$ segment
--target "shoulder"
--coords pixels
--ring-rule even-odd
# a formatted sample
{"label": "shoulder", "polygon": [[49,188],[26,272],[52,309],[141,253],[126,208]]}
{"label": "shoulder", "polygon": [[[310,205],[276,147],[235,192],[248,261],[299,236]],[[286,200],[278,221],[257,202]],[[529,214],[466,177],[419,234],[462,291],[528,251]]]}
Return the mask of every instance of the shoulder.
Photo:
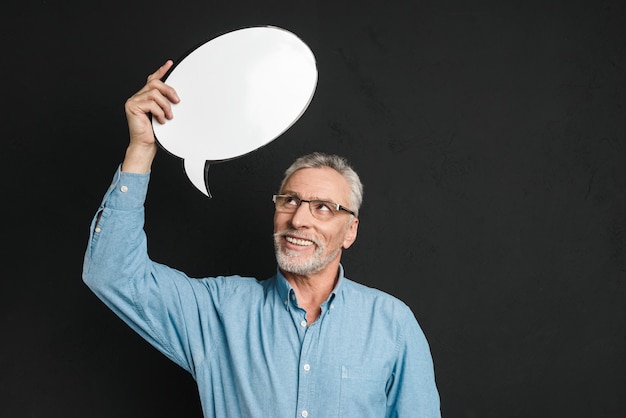
{"label": "shoulder", "polygon": [[387,340],[393,341],[396,347],[411,347],[416,350],[428,350],[428,343],[421,327],[411,308],[403,301],[387,292],[352,281],[343,279],[341,296],[351,316],[351,322],[356,328],[362,324],[370,330],[375,330],[381,341]]}
{"label": "shoulder", "polygon": [[355,297],[364,299],[384,301],[388,303],[407,306],[404,302],[398,298],[382,290],[364,285],[344,277],[342,284],[342,288],[345,293],[351,297]]}
{"label": "shoulder", "polygon": [[371,309],[375,307],[380,313],[398,319],[405,319],[408,317],[414,318],[413,313],[408,305],[400,299],[382,290],[367,286],[344,277],[342,285],[342,291],[347,303],[361,306],[366,309]]}

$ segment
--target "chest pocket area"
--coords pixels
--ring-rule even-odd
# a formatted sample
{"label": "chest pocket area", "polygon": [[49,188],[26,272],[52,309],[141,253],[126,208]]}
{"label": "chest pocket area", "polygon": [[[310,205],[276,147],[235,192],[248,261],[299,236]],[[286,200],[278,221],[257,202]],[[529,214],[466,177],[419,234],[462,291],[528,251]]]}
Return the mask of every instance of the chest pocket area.
{"label": "chest pocket area", "polygon": [[386,385],[389,378],[389,368],[384,368],[341,366],[340,394],[340,417],[345,418],[359,417],[360,418],[385,416],[386,406]]}

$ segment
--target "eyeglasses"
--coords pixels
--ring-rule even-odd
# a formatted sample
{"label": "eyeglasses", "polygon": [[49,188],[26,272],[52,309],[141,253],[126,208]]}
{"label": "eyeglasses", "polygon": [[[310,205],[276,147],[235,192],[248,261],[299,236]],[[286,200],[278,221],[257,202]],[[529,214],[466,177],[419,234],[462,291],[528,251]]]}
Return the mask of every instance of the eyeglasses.
{"label": "eyeglasses", "polygon": [[342,211],[346,212],[356,217],[356,213],[337,203],[321,200],[305,200],[293,195],[273,195],[273,200],[277,211],[289,213],[295,213],[302,203],[304,202],[308,203],[311,214],[317,219],[322,220],[329,220]]}

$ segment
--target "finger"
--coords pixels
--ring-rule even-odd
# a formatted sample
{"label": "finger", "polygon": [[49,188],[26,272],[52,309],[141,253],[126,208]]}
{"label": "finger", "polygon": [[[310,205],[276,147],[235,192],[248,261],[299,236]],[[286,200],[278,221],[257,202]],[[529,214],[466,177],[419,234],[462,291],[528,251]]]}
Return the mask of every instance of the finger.
{"label": "finger", "polygon": [[130,103],[148,100],[154,101],[159,106],[162,108],[169,119],[173,117],[171,103],[177,103],[180,101],[174,89],[158,80],[155,80],[131,97],[128,101]]}
{"label": "finger", "polygon": [[158,122],[164,123],[163,116],[168,119],[172,119],[173,117],[171,102],[168,97],[163,95],[159,91],[158,93],[153,91],[154,94],[150,95],[149,98],[156,106],[160,110],[161,118]]}
{"label": "finger", "polygon": [[175,89],[172,87],[157,79],[155,79],[150,81],[139,90],[133,97],[148,94],[152,94],[157,91],[161,95],[168,98],[171,102],[176,103],[180,102],[180,99]]}
{"label": "finger", "polygon": [[144,94],[152,94],[156,92],[162,96],[167,97],[169,101],[175,103],[179,103],[180,99],[175,89],[167,84],[158,79],[153,79],[146,84],[142,89],[138,91],[135,95],[136,96]]}
{"label": "finger", "polygon": [[172,87],[164,83],[159,81],[160,84],[157,85],[157,88],[160,93],[163,97],[165,97],[171,102],[175,103],[179,103],[180,99],[175,89]]}
{"label": "finger", "polygon": [[160,81],[163,77],[172,66],[173,65],[173,61],[171,60],[167,60],[162,66],[153,73],[148,76],[147,81],[148,83],[155,79]]}
{"label": "finger", "polygon": [[177,104],[180,100],[177,93],[174,88],[166,84],[161,80],[167,72],[173,65],[173,60],[167,60],[158,70],[148,76],[146,84],[135,95],[145,93],[153,89],[158,90],[163,96],[167,97],[170,101]]}
{"label": "finger", "polygon": [[156,101],[149,98],[137,99],[128,102],[126,108],[128,114],[133,116],[144,115],[150,115],[160,123],[164,124],[167,119],[171,119],[171,111],[166,109]]}

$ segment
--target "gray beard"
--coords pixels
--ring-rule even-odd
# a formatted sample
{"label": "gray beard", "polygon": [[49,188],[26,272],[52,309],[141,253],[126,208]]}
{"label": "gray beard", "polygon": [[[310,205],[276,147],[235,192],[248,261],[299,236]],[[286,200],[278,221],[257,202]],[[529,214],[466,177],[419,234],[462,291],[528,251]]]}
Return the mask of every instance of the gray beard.
{"label": "gray beard", "polygon": [[280,269],[284,271],[299,275],[311,275],[319,272],[325,268],[338,254],[341,249],[338,249],[326,257],[324,255],[326,248],[323,244],[316,243],[316,248],[314,254],[310,257],[306,259],[300,259],[299,252],[281,248],[281,243],[285,232],[279,232],[274,234],[274,240],[275,252],[277,263]]}

